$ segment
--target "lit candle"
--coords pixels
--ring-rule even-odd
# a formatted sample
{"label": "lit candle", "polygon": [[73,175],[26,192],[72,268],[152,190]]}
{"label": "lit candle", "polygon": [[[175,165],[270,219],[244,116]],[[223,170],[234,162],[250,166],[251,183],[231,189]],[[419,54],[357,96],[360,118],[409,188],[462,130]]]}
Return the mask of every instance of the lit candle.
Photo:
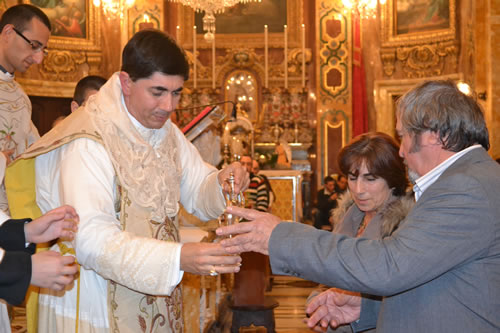
{"label": "lit candle", "polygon": [[197,87],[197,44],[196,46],[197,38],[197,29],[196,24],[193,28],[193,81],[194,89],[198,88]]}
{"label": "lit candle", "polygon": [[216,65],[216,60],[215,37],[215,33],[212,42],[212,88],[215,89],[216,87],[216,77],[215,79],[216,71],[215,69]]}
{"label": "lit candle", "polygon": [[264,53],[265,63],[264,67],[265,75],[265,88],[268,88],[268,26],[266,25],[264,25],[264,46],[265,44]]}
{"label": "lit candle", "polygon": [[305,64],[305,26],[303,23],[301,27],[302,29],[302,87],[305,88],[305,69],[306,71]]}
{"label": "lit candle", "polygon": [[287,27],[287,25],[284,25],[284,85],[285,89],[288,89],[288,71],[287,58],[288,54],[287,50],[288,46]]}
{"label": "lit candle", "polygon": [[178,24],[176,27],[176,40],[178,44],[180,41],[180,27]]}
{"label": "lit candle", "polygon": [[147,29],[151,29],[155,27],[154,26],[153,22],[150,22],[149,16],[146,14],[144,14],[143,16],[143,20],[140,24],[139,22],[139,31]]}

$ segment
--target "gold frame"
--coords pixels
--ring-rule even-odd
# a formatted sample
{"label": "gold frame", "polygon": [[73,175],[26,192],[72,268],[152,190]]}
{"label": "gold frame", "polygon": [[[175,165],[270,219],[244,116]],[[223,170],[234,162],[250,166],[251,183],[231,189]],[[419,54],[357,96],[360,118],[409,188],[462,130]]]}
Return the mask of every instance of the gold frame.
{"label": "gold frame", "polygon": [[388,0],[381,10],[381,47],[396,47],[435,42],[453,40],[456,38],[456,0],[449,0],[449,18],[450,24],[449,28],[423,32],[419,32],[397,35],[395,32],[396,19],[394,9],[394,4],[396,0]]}
{"label": "gold frame", "polygon": [[[300,27],[302,23],[303,11],[303,0],[287,0],[287,15],[288,37],[288,49],[297,48],[301,46]],[[246,48],[262,47],[264,42],[264,24],[262,27],[262,33],[240,34],[216,34],[215,43],[217,48],[233,48],[237,46],[243,46]],[[194,13],[193,9],[187,6],[179,5],[178,14],[180,25],[180,34],[179,38],[182,46],[187,49],[192,48],[193,40]],[[283,47],[283,33],[269,33],[268,39],[269,47]],[[198,34],[197,39],[197,47],[201,49],[204,48],[211,48],[211,44],[205,41],[202,34]]]}
{"label": "gold frame", "polygon": [[[48,43],[49,54],[44,60],[42,64],[37,66],[36,70],[31,69],[24,75],[17,75],[17,81],[21,84],[28,95],[56,97],[72,97],[76,81],[66,81],[64,77],[59,77],[60,72],[50,72],[48,69],[59,66],[62,61],[67,68],[61,68],[63,73],[70,72],[76,69],[78,65],[86,63],[89,67],[89,74],[97,74],[102,58],[100,20],[101,22],[101,12],[100,8],[94,6],[92,1],[86,1],[88,6],[87,13],[87,31],[86,38],[79,38],[55,36],[51,36]],[[29,3],[29,0],[23,0],[23,3]]]}

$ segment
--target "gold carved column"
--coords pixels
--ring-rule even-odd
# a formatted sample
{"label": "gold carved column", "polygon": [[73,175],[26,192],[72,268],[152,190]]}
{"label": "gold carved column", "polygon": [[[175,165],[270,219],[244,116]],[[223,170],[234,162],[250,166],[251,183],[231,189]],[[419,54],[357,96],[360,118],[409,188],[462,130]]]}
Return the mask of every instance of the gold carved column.
{"label": "gold carved column", "polygon": [[337,159],[338,153],[351,136],[352,111],[351,83],[352,79],[351,42],[351,17],[342,12],[340,0],[337,1],[318,1],[316,5],[317,19],[317,33],[318,37],[316,63],[317,69],[317,119],[318,129],[317,133],[318,169],[318,184],[322,184],[323,177],[338,172]]}

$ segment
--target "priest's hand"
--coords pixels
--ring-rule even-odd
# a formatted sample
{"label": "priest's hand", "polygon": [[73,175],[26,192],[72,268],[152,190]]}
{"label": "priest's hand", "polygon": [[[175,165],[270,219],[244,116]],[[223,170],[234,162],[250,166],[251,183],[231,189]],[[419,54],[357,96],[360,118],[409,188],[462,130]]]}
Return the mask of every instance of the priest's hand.
{"label": "priest's hand", "polygon": [[4,155],[6,162],[6,166],[8,166],[13,160],[13,156],[15,153],[15,148],[11,148],[13,149],[4,150],[6,151],[2,151],[0,152]]}
{"label": "priest's hand", "polygon": [[33,243],[43,243],[58,238],[63,238],[71,241],[74,237],[74,234],[77,230],[77,224],[79,220],[79,217],[74,208],[67,205],[51,210],[44,215],[30,222],[25,224],[24,229],[26,242]]}
{"label": "priest's hand", "polygon": [[31,284],[41,287],[57,290],[63,290],[65,286],[71,283],[74,279],[74,275],[78,272],[78,268],[75,262],[75,258],[72,256],[62,256],[60,253],[52,251],[42,251],[31,256],[32,268]]}
{"label": "priest's hand", "polygon": [[180,269],[186,272],[202,275],[215,275],[225,273],[235,273],[239,272],[241,264],[241,257],[237,255],[232,255],[225,250],[219,243],[186,243],[182,245],[180,259]]}
{"label": "priest's hand", "polygon": [[230,186],[226,180],[229,179],[230,173],[233,173],[235,180],[235,193],[243,192],[248,188],[250,180],[249,179],[249,175],[245,168],[238,162],[233,162],[233,163],[221,170],[218,175],[218,180],[223,189],[226,193],[230,193]]}
{"label": "priest's hand", "polygon": [[355,321],[360,318],[361,304],[361,298],[360,294],[339,289],[331,288],[314,297],[309,303],[306,308],[306,312],[309,316],[309,318],[304,320],[308,327],[317,332],[324,332],[329,325],[335,328],[341,325],[350,323]]}
{"label": "priest's hand", "polygon": [[232,237],[224,239],[221,244],[228,252],[233,253],[247,252],[252,251],[268,255],[269,240],[272,232],[277,225],[281,222],[280,218],[268,213],[231,206],[225,210],[228,212],[241,217],[252,222],[245,222],[216,229],[217,236],[227,236],[232,235]]}

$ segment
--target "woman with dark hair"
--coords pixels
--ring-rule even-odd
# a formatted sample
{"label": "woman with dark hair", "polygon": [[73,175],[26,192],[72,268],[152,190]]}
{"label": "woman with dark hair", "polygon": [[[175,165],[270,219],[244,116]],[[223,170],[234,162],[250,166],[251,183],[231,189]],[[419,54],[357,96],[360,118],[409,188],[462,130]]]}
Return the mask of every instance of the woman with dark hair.
{"label": "woman with dark hair", "polygon": [[[359,136],[341,150],[338,160],[340,169],[343,174],[347,175],[349,191],[339,199],[339,207],[334,210],[334,221],[342,221],[336,224],[334,232],[359,237],[378,239],[388,236],[393,232],[412,206],[414,201],[412,196],[405,197],[408,182],[404,163],[399,154],[399,147],[393,138],[383,133],[367,133]],[[309,326],[322,333],[330,323],[330,319],[327,309],[329,298],[345,293],[355,297],[368,297],[372,298],[375,296],[358,294],[333,288],[323,291],[325,287],[312,293],[308,300],[307,313],[311,315],[307,322]],[[351,332],[350,326],[343,326],[335,331],[339,332]],[[330,325],[329,331],[333,332]]]}

